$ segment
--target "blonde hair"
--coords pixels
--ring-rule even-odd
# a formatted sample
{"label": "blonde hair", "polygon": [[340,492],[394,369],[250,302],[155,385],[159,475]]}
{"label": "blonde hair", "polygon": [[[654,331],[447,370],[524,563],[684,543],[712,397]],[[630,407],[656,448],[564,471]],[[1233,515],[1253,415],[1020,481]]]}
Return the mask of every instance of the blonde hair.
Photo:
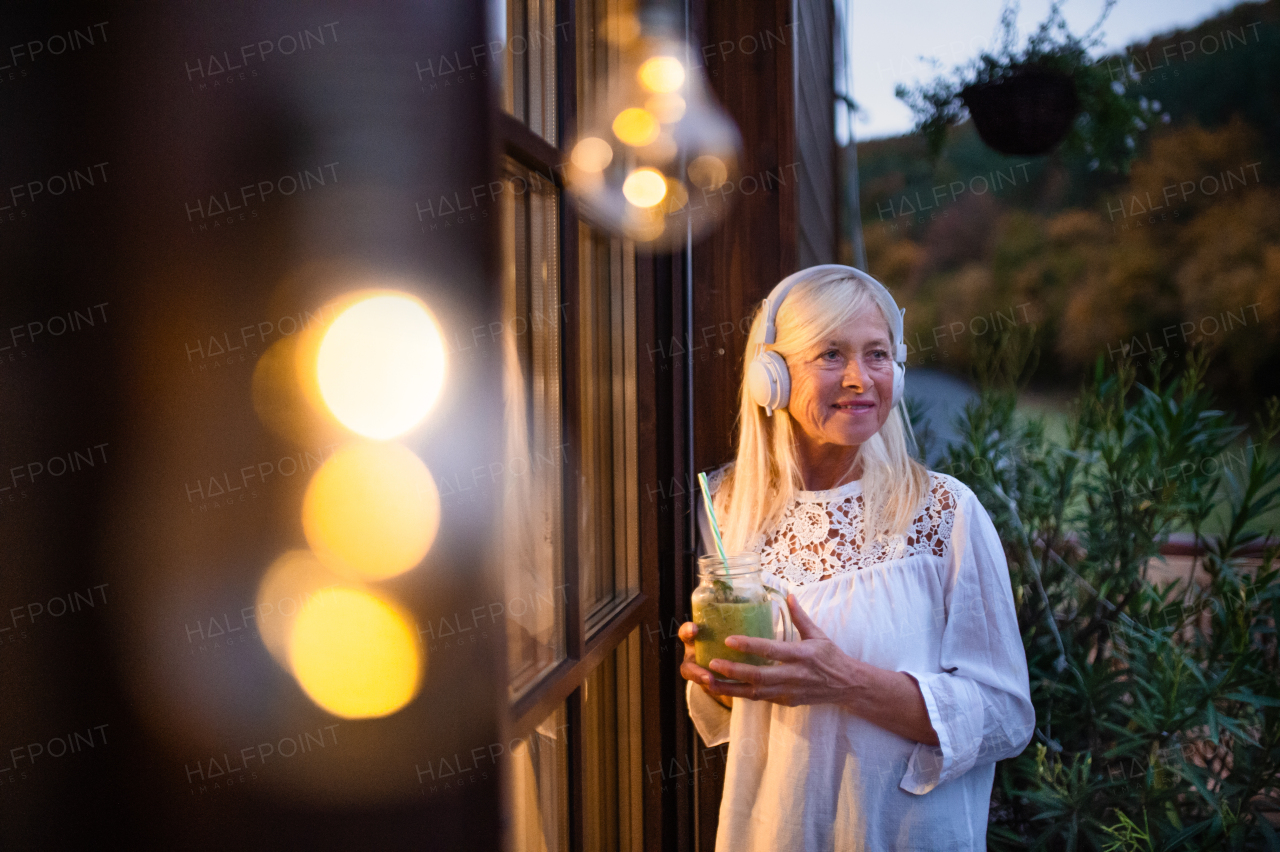
{"label": "blonde hair", "polygon": [[[805,488],[797,457],[796,423],[784,408],[769,416],[751,397],[746,381],[746,370],[764,337],[766,319],[763,307],[754,316],[748,336],[741,387],[736,460],[715,495],[716,513],[722,520],[726,549],[737,553],[751,548],[757,537],[772,529],[796,494]],[[915,438],[900,401],[878,432],[860,446],[848,473],[861,464],[865,542],[904,534],[914,519],[929,487],[928,470],[914,458]],[[830,266],[817,268],[797,282],[786,295],[775,317],[776,337],[772,348],[787,360],[810,349],[871,304],[884,316],[891,338],[895,336],[896,307],[891,299],[849,272]],[[892,339],[891,352],[903,341]]]}

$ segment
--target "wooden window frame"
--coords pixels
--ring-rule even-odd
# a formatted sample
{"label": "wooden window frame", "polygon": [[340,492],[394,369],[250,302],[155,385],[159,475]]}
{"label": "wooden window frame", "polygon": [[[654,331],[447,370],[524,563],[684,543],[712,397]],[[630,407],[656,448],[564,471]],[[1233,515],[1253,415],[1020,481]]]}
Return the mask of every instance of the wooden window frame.
{"label": "wooden window frame", "polygon": [[[640,569],[637,593],[588,631],[581,595],[577,511],[580,495],[576,475],[582,460],[582,441],[577,429],[581,394],[577,367],[583,343],[579,333],[579,214],[565,190],[562,165],[567,159],[566,143],[575,135],[577,116],[576,43],[576,0],[557,0],[556,18],[557,147],[499,106],[494,120],[499,152],[551,181],[559,191],[559,267],[561,279],[561,423],[569,461],[561,473],[562,499],[563,582],[567,591],[564,609],[565,656],[521,696],[507,704],[508,737],[527,737],[558,705],[567,704],[569,762],[570,849],[582,850],[583,760],[581,690],[586,678],[636,630],[640,627],[642,750],[645,766],[661,764],[661,733],[655,723],[660,714],[659,691],[653,687],[657,675],[644,626],[658,623],[659,568],[652,556],[653,525],[642,499],[637,501]],[[626,389],[635,396],[635,427],[637,471],[618,471],[644,482],[654,454],[655,434],[642,428],[642,394],[647,390],[638,359],[646,340],[653,340],[650,305],[637,297],[632,357],[637,361],[636,387]],[[644,849],[662,849],[660,822],[655,824],[650,785],[644,777]],[[637,261],[636,291],[643,286]]]}
{"label": "wooden window frame", "polygon": [[[581,498],[573,472],[580,467],[582,444],[576,428],[580,391],[576,366],[580,353],[578,305],[579,273],[578,213],[564,186],[563,164],[568,152],[551,144],[505,110],[497,115],[497,127],[502,153],[553,182],[559,191],[559,240],[561,287],[561,420],[569,462],[562,474],[564,512],[562,516],[563,554],[563,582],[568,590],[565,606],[565,657],[510,706],[512,736],[526,736],[559,703],[568,699],[597,664],[635,629],[651,606],[651,591],[646,588],[645,572],[641,570],[640,591],[588,636],[580,594],[576,515],[572,510]],[[572,48],[576,40],[575,0],[559,0],[556,11],[556,31],[569,33],[562,43],[557,37],[557,107],[560,139],[571,137],[576,120],[576,56]]]}
{"label": "wooden window frame", "polygon": [[[641,629],[644,849],[686,852],[713,847],[723,773],[691,771],[680,783],[662,783],[664,768],[701,766],[704,752],[686,711],[675,625],[686,618],[694,579],[688,471],[718,464],[731,453],[731,439],[722,425],[734,418],[741,365],[737,357],[701,361],[696,372],[662,350],[697,329],[744,318],[797,261],[797,199],[794,179],[775,191],[740,197],[718,230],[693,248],[665,255],[638,255],[635,262],[636,409],[640,593],[585,642],[580,599],[576,523],[566,512],[565,579],[575,589],[566,608],[566,659],[513,708],[515,731],[526,735],[558,702],[569,701],[571,847],[581,850],[581,819],[571,811],[582,799],[579,685],[637,624]],[[709,70],[712,88],[747,140],[742,166],[743,174],[777,173],[798,164],[795,121],[795,73],[793,49],[733,55]],[[796,0],[773,0],[730,7],[701,0],[684,0],[683,6],[694,45],[716,44],[793,25]],[[578,222],[571,200],[561,194],[562,300],[568,304],[562,339],[564,364],[577,364]],[[556,166],[565,156],[508,115],[497,122],[504,153],[564,185]],[[557,50],[558,138],[562,147],[576,125],[576,50]],[[576,45],[575,1],[560,0],[555,22],[569,31],[568,45]],[[576,369],[564,375],[563,412],[576,412],[578,396]],[[579,461],[575,419],[565,418],[573,465]],[[564,483],[566,506],[577,506],[577,483]],[[691,281],[715,281],[717,286],[692,294]],[[664,362],[660,367],[651,360],[655,349]]]}

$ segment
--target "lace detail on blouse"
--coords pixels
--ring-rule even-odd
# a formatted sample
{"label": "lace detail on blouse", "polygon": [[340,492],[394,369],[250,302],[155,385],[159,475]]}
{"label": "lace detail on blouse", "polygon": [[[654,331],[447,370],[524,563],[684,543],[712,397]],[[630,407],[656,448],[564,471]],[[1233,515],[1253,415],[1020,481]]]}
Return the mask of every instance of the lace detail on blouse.
{"label": "lace detail on blouse", "polygon": [[945,556],[949,547],[959,496],[949,478],[930,472],[930,490],[924,506],[906,533],[864,545],[863,495],[859,492],[828,500],[828,492],[807,492],[797,496],[772,532],[751,548],[760,553],[762,568],[794,585],[804,585],[889,561],[919,555]]}

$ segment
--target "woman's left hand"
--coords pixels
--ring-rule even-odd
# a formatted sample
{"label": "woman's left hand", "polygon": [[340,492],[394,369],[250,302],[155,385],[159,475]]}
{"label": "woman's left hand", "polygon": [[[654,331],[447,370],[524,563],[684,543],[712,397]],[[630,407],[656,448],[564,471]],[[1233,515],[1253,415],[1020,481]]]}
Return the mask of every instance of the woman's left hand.
{"label": "woman's left hand", "polygon": [[727,683],[717,678],[706,684],[709,691],[723,695],[770,701],[785,706],[794,706],[829,703],[843,704],[848,702],[859,681],[861,663],[839,649],[807,615],[800,606],[794,595],[789,595],[787,601],[794,624],[801,638],[800,642],[789,642],[736,635],[725,639],[726,646],[777,661],[773,666],[757,666],[718,659],[711,661],[709,668],[719,675],[745,682],[738,684]]}

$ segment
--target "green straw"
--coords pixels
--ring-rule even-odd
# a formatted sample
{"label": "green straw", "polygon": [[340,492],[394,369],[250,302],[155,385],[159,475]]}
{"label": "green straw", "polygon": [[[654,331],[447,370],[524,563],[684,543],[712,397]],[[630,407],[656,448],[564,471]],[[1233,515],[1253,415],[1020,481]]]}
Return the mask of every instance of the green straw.
{"label": "green straw", "polygon": [[719,554],[725,567],[725,572],[728,572],[727,556],[724,547],[721,534],[712,504],[708,480],[705,473],[699,473],[698,478],[705,507],[711,523],[711,528]]}

